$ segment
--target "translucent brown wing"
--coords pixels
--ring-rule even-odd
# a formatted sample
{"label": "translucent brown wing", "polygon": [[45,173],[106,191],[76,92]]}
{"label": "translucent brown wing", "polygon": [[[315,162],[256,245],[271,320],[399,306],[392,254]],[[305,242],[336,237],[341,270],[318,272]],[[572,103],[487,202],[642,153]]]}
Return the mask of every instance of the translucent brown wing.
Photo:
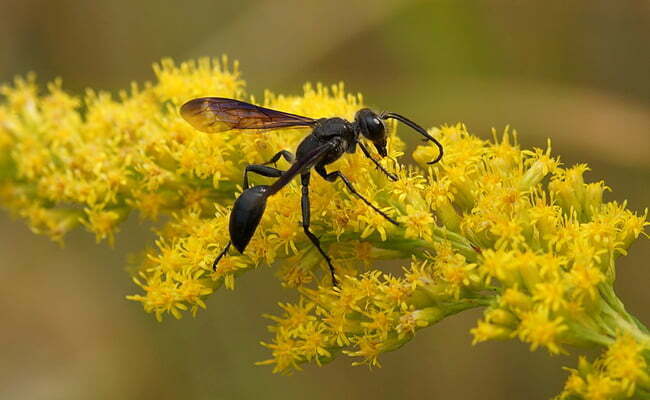
{"label": "translucent brown wing", "polygon": [[233,129],[273,129],[293,127],[306,127],[313,126],[317,120],[311,118],[269,109],[229,98],[207,97],[190,100],[181,107],[180,112],[182,117],[197,130],[208,133],[222,132]]}

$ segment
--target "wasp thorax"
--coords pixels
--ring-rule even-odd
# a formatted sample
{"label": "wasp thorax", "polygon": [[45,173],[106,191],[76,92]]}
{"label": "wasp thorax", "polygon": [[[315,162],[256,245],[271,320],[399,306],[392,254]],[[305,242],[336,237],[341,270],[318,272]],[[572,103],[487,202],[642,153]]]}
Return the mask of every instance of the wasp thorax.
{"label": "wasp thorax", "polygon": [[383,157],[387,155],[386,144],[386,136],[385,127],[383,122],[376,113],[369,109],[365,108],[358,111],[355,117],[355,121],[358,126],[361,133],[364,137],[372,141],[378,152]]}

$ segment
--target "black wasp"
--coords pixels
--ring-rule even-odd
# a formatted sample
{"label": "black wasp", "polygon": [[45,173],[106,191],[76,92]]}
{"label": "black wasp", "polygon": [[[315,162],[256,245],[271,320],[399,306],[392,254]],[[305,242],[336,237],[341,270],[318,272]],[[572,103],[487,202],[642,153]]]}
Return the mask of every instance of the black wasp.
{"label": "black wasp", "polygon": [[[336,287],[335,270],[328,255],[321,247],[319,239],[310,230],[310,215],[309,192],[310,172],[312,168],[324,179],[332,183],[340,178],[350,191],[376,212],[393,224],[398,225],[396,221],[380,210],[357,192],[349,180],[339,171],[327,172],[325,166],[339,159],[344,153],[354,153],[358,144],[361,151],[390,179],[396,182],[397,178],[372,157],[368,149],[360,139],[364,138],[372,142],[381,157],[387,156],[387,141],[384,120],[395,119],[407,125],[437,145],[440,154],[430,164],[438,162],[443,156],[443,146],[418,125],[405,117],[394,113],[376,113],[366,108],[357,111],[354,123],[338,117],[315,119],[270,109],[228,98],[207,97],[193,99],[184,104],[180,110],[182,117],[200,132],[213,133],[231,130],[266,130],[302,127],[311,128],[311,133],[300,142],[295,155],[286,150],[281,150],[266,163],[258,165],[248,165],[245,169],[243,179],[243,193],[236,199],[230,216],[229,229],[231,240],[212,265],[215,270],[219,262],[233,243],[238,252],[243,253],[251,239],[263,215],[268,197],[276,193],[289,183],[296,175],[301,175],[302,191],[302,223],[304,232],[328,263],[333,283]],[[273,184],[249,187],[248,172],[278,179]],[[285,171],[268,166],[277,162],[282,157],[292,165]]]}

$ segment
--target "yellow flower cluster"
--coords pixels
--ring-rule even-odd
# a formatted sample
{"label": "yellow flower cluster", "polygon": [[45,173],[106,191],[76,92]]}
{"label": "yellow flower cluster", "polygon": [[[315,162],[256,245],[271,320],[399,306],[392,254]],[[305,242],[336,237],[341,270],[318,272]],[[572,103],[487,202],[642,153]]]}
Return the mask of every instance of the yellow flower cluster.
{"label": "yellow flower cluster", "polygon": [[589,363],[584,357],[580,357],[578,369],[569,369],[570,375],[565,384],[564,390],[557,398],[558,400],[579,398],[590,399],[616,399],[633,397],[646,399],[650,397],[650,379],[648,367],[650,356],[648,349],[648,340],[643,344],[629,334],[622,334],[613,342],[602,356],[593,363]]}
{"label": "yellow flower cluster", "polygon": [[[0,203],[28,221],[30,228],[58,240],[79,225],[111,243],[119,225],[134,211],[147,220],[158,221],[156,247],[145,251],[132,270],[141,294],[130,296],[160,321],[168,313],[179,319],[186,310],[193,314],[205,306],[204,299],[222,285],[233,290],[237,275],[259,266],[275,265],[283,285],[296,288],[300,296],[294,304],[281,304],[281,316],[271,316],[274,339],[266,344],[274,356],[261,364],[273,364],[276,372],[292,372],[308,361],[322,365],[341,353],[355,358],[355,364],[378,365],[378,355],[406,344],[418,330],[468,308],[485,307],[484,316],[472,331],[475,341],[516,338],[530,345],[531,351],[543,346],[551,353],[567,352],[567,345],[589,345],[607,348],[601,358],[591,364],[582,359],[577,370],[571,370],[562,398],[600,398],[646,396],[649,392],[650,335],[644,326],[627,313],[613,291],[615,261],[645,229],[647,213],[638,216],[617,202],[603,202],[604,182],[585,183],[586,166],[563,167],[548,149],[521,150],[514,134],[507,129],[489,142],[472,135],[460,124],[429,130],[445,147],[442,163],[426,166],[438,154],[435,145],[418,146],[412,156],[420,166],[407,166],[396,161],[405,147],[390,124],[389,156],[380,163],[400,178],[392,183],[361,154],[346,155],[330,168],[341,170],[355,185],[358,191],[401,224],[395,227],[348,192],[342,184],[311,179],[312,228],[335,264],[342,285],[333,289],[324,260],[301,230],[299,184],[295,181],[269,200],[265,215],[244,256],[232,251],[213,272],[212,261],[228,240],[228,208],[240,191],[244,165],[268,161],[280,149],[293,150],[307,132],[292,128],[268,134],[229,132],[212,135],[197,132],[178,116],[178,107],[188,99],[204,96],[221,96],[256,101],[246,97],[236,62],[204,59],[177,65],[167,59],[154,67],[157,81],[114,96],[89,90],[82,98],[65,93],[58,80],[48,86],[48,92],[40,94],[32,75],[0,89]],[[264,106],[313,117],[338,116],[350,119],[363,104],[362,96],[346,94],[341,84],[331,87],[305,85],[302,96],[264,95]],[[384,273],[373,268],[378,260],[411,260],[400,272]],[[253,176],[253,184],[267,183],[270,179]],[[284,159],[277,167],[287,169]]]}
{"label": "yellow flower cluster", "polygon": [[169,59],[154,67],[160,82],[156,85],[132,86],[129,92],[123,91],[115,98],[107,93],[88,90],[82,98],[63,92],[60,79],[50,84],[46,93],[40,95],[34,77],[18,78],[13,86],[3,86],[0,90],[5,99],[0,108],[0,164],[3,172],[0,184],[0,194],[3,204],[28,221],[32,229],[60,241],[66,232],[81,224],[96,235],[98,241],[105,239],[111,242],[120,222],[126,219],[132,210],[138,210],[144,218],[157,219],[160,214],[192,208],[209,215],[213,214],[215,199],[229,198],[235,185],[230,181],[238,173],[230,145],[224,137],[200,135],[180,120],[177,111],[178,103],[189,96],[211,94],[236,97],[241,95],[243,86],[236,64],[229,70],[227,60],[219,62],[206,59],[176,67]]}
{"label": "yellow flower cluster", "polygon": [[[410,339],[416,330],[469,307],[486,306],[484,317],[472,331],[475,343],[491,339],[516,338],[531,345],[531,351],[543,346],[553,353],[565,352],[565,345],[612,345],[619,332],[634,334],[647,351],[649,338],[644,327],[625,312],[612,290],[616,259],[644,229],[646,216],[638,216],[625,209],[625,204],[603,203],[604,183],[584,183],[583,175],[587,168],[583,165],[564,169],[548,150],[521,151],[509,131],[491,143],[469,135],[462,124],[430,131],[444,144],[446,152],[443,162],[433,168],[402,174],[400,183],[390,184],[392,195],[384,201],[404,211],[399,218],[404,227],[392,230],[389,240],[371,244],[399,250],[405,245],[416,255],[401,277],[374,271],[345,279],[339,291],[323,285],[316,290],[302,289],[302,318],[296,320],[293,308],[285,307],[284,315],[274,318],[275,341],[264,345],[272,349],[276,371],[289,371],[308,361],[324,362],[337,352],[361,358],[359,362],[376,365],[378,354],[397,348]],[[423,146],[415,151],[414,158],[422,166],[436,154],[432,146]],[[321,346],[317,350],[309,346],[317,342]],[[628,385],[635,385],[633,373]],[[637,364],[645,372],[645,364]]]}

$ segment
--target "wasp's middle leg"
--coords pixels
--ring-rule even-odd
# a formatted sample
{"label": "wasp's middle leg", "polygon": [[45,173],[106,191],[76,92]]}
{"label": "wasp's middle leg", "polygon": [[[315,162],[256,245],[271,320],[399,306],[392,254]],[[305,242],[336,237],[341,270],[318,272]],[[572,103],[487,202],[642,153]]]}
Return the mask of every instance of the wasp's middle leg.
{"label": "wasp's middle leg", "polygon": [[323,165],[317,165],[315,168],[316,172],[320,175],[326,180],[330,182],[334,182],[339,177],[345,184],[351,193],[355,195],[376,212],[394,225],[399,226],[398,222],[397,222],[382,211],[374,205],[363,196],[353,187],[351,183],[340,171],[336,171],[328,173]]}

